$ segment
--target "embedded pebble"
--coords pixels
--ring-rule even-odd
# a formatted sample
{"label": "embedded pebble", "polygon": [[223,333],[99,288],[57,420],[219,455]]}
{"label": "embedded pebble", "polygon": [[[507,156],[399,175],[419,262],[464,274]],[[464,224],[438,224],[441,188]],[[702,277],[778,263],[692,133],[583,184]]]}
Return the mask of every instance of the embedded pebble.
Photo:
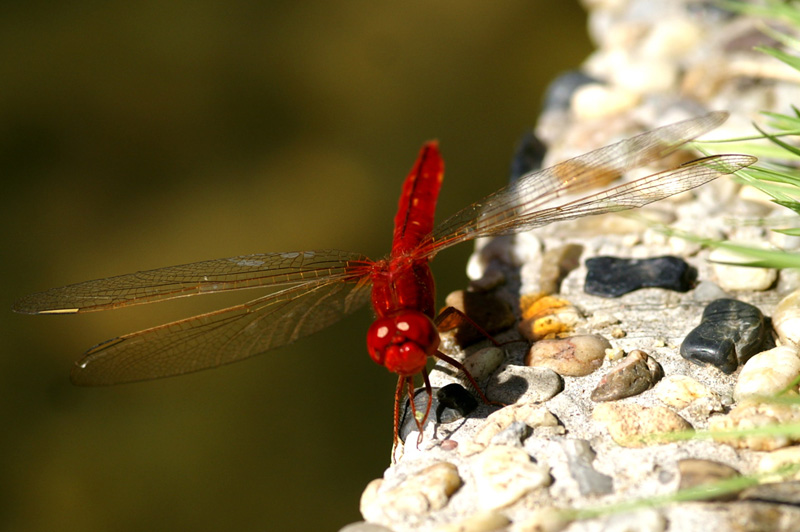
{"label": "embedded pebble", "polygon": [[495,438],[511,428],[515,440],[514,445],[528,434],[526,430],[517,423],[521,423],[526,427],[534,429],[546,428],[555,429],[562,428],[557,419],[545,406],[527,402],[521,402],[510,405],[490,414],[482,424],[477,428],[471,441],[465,443],[460,449],[462,455],[468,456],[481,451],[491,444],[495,442]]}
{"label": "embedded pebble", "polygon": [[584,288],[585,293],[602,297],[618,297],[636,290],[649,287],[662,288],[680,292],[686,292],[690,289],[696,276],[696,271],[687,264],[684,260],[677,257],[667,256],[644,259],[629,259],[606,256],[600,256],[585,260],[587,272]]}
{"label": "embedded pebble", "polygon": [[792,505],[772,504],[760,501],[750,501],[744,500],[728,505],[726,516],[726,522],[731,523],[730,531],[737,532],[797,532],[800,521],[800,509]]}
{"label": "embedded pebble", "polygon": [[714,300],[727,298],[728,294],[721,288],[717,284],[706,280],[704,280],[699,282],[692,292],[692,297],[695,301],[708,303]]}
{"label": "embedded pebble", "polygon": [[772,315],[772,324],[782,343],[800,346],[800,290],[796,290],[780,301],[776,307]]}
{"label": "embedded pebble", "polygon": [[770,268],[736,266],[721,263],[745,263],[752,262],[756,259],[722,248],[717,248],[710,253],[708,259],[713,262],[713,269],[718,283],[724,290],[743,291],[747,290],[762,291],[773,285],[777,277],[777,270]]}
{"label": "embedded pebble", "polygon": [[523,441],[532,433],[532,428],[522,421],[514,421],[503,430],[495,435],[491,440],[490,444],[495,445],[521,446]]}
{"label": "embedded pebble", "polygon": [[578,70],[569,70],[559,75],[550,83],[546,89],[544,99],[544,108],[547,110],[569,110],[570,102],[574,93],[579,87],[592,83],[598,83],[600,80],[590,76],[583,72]]}
{"label": "embedded pebble", "polygon": [[444,451],[452,451],[458,448],[458,442],[454,440],[449,439],[445,439],[440,441],[439,447]]}
{"label": "embedded pebble", "polygon": [[490,346],[479,350],[465,359],[463,364],[476,381],[480,381],[492,374],[499,366],[503,361],[505,357],[504,351],[500,348],[496,346]]}
{"label": "embedded pebble", "polygon": [[655,387],[654,392],[659,399],[664,403],[678,410],[682,409],[699,398],[714,396],[716,395],[703,384],[691,377],[683,375],[670,375],[659,382]]}
{"label": "embedded pebble", "polygon": [[513,242],[506,245],[512,249],[508,252],[509,258],[508,264],[512,264],[520,267],[519,274],[521,285],[519,292],[521,294],[532,294],[543,295],[542,285],[540,281],[541,269],[541,264],[543,260],[544,248],[543,244],[540,238],[529,232],[515,235]]}
{"label": "embedded pebble", "polygon": [[627,332],[621,328],[617,327],[617,328],[613,329],[611,333],[612,338],[619,339],[623,338],[627,336]]}
{"label": "embedded pebble", "polygon": [[[679,481],[679,490],[683,490],[711,484],[735,477],[740,476],[740,472],[736,469],[726,464],[711,460],[690,458],[692,459],[683,459],[678,461]],[[736,498],[736,493],[732,494],[728,493],[709,499],[704,498],[704,500],[730,500]]]}
{"label": "embedded pebble", "polygon": [[680,347],[680,354],[685,358],[697,364],[711,364],[728,375],[764,347],[768,339],[768,332],[763,315],[757,307],[734,299],[719,299],[709,304],[703,312],[701,323],[686,336]]}
{"label": "embedded pebble", "polygon": [[[445,301],[447,307],[453,307],[462,313],[489,334],[494,334],[510,327],[515,323],[516,319],[509,305],[491,292],[474,292],[459,290],[449,294]],[[453,314],[450,319],[446,319],[441,323],[437,324],[440,331],[447,331],[456,328],[455,339],[462,347],[486,339],[486,335],[466,321],[459,314]]]}
{"label": "embedded pebble", "polygon": [[753,500],[785,505],[800,506],[800,481],[795,480],[762,484],[750,487],[742,491],[739,498],[742,500]]}
{"label": "embedded pebble", "polygon": [[[469,391],[459,384],[452,383],[440,388],[433,388],[432,392],[430,409],[426,424],[432,420],[443,424],[452,422],[465,417],[477,408],[478,402]],[[401,412],[399,436],[403,442],[410,433],[419,430],[407,398]],[[424,414],[428,406],[428,395],[423,387],[415,390],[414,405],[418,415]]]}
{"label": "embedded pebble", "polygon": [[779,294],[788,294],[799,289],[800,287],[800,268],[794,268],[790,269],[785,269],[781,270],[778,284],[776,288]]}
{"label": "embedded pebble", "polygon": [[542,168],[542,162],[547,150],[547,146],[539,139],[533,131],[528,131],[521,139],[517,145],[512,160],[509,178],[509,182],[513,183],[524,175]]}
{"label": "embedded pebble", "polygon": [[588,441],[580,439],[565,439],[562,444],[567,458],[568,467],[571,475],[578,484],[581,495],[586,496],[607,494],[613,492],[613,478],[597,471],[592,464],[596,456]]}
{"label": "embedded pebble", "polygon": [[546,250],[542,257],[542,262],[540,268],[540,289],[543,294],[550,294],[559,292],[561,283],[566,276],[570,272],[575,269],[580,265],[580,257],[583,251],[583,247],[576,244],[567,244]]}
{"label": "embedded pebble", "polygon": [[[773,231],[769,231],[768,236],[768,242],[774,247],[786,251],[796,251],[800,246],[800,236],[796,235],[791,235],[781,232]],[[789,221],[782,227],[785,228],[788,224],[791,229],[797,230],[800,226],[800,219],[794,217],[793,221]],[[742,190],[749,189],[753,189],[753,187],[743,187]],[[781,214],[776,211],[773,211],[772,215]],[[771,223],[768,219],[766,223]],[[781,221],[785,221],[784,217]],[[781,277],[783,272],[781,271]]]}
{"label": "embedded pebble", "polygon": [[794,345],[774,348],[755,355],[746,362],[739,375],[733,393],[734,398],[738,401],[751,396],[773,396],[785,390],[800,374],[800,354]]}
{"label": "embedded pebble", "polygon": [[478,277],[470,281],[469,285],[474,291],[483,292],[492,290],[506,283],[507,280],[504,274],[498,269],[487,269]]}
{"label": "embedded pebble", "polygon": [[680,414],[696,428],[707,428],[710,415],[713,413],[723,412],[725,408],[720,397],[715,394],[709,396],[701,397],[693,401],[679,412]]}
{"label": "embedded pebble", "polygon": [[592,420],[606,423],[609,434],[616,443],[624,447],[643,447],[672,441],[667,434],[675,432],[692,430],[692,426],[686,420],[666,407],[644,407],[634,404],[615,402],[597,404],[592,414]]}
{"label": "embedded pebble", "polygon": [[602,378],[591,394],[591,399],[596,402],[609,401],[637,395],[649,389],[662,378],[664,374],[660,364],[641,350],[634,350]]}
{"label": "embedded pebble", "polygon": [[500,512],[491,510],[478,512],[461,521],[444,525],[436,528],[436,532],[490,532],[499,530],[510,524],[511,520]]}
{"label": "embedded pebble", "polygon": [[623,349],[619,347],[614,347],[605,350],[605,354],[607,359],[611,362],[616,362],[624,358],[625,353]]}
{"label": "embedded pebble", "polygon": [[[670,253],[677,256],[688,257],[696,255],[703,247],[700,243],[694,242],[674,236],[670,236],[666,240]],[[698,233],[696,222],[678,222],[672,225],[675,230],[690,232],[696,234]],[[653,229],[648,229],[644,236],[648,236],[654,232],[658,232]],[[711,235],[704,234],[709,231],[702,231],[703,236],[711,238]],[[712,236],[721,237],[719,233]]]}
{"label": "embedded pebble", "polygon": [[[504,281],[506,277],[498,269],[489,267],[495,261],[503,263],[520,263],[515,259],[511,243],[511,237],[496,237],[494,238],[478,238],[475,242],[475,250],[467,261],[467,275],[472,283],[476,283],[478,287],[493,286],[495,282]],[[486,276],[491,279],[485,280]]]}
{"label": "embedded pebble", "polygon": [[560,339],[548,339],[539,341],[532,346],[525,358],[525,364],[529,366],[537,366],[550,368],[557,373],[564,376],[584,376],[590,374],[602,365],[605,354],[605,350],[611,348],[611,344],[605,338],[595,335],[581,335]]}
{"label": "embedded pebble", "polygon": [[718,434],[712,436],[715,440],[732,446],[736,448],[745,448],[757,451],[770,451],[788,446],[800,440],[800,435],[789,432],[781,434],[778,427],[800,422],[800,405],[761,403],[746,403],[735,407],[727,414],[714,416],[709,421],[709,429],[718,432],[756,429],[765,428],[769,430],[758,434],[746,434],[741,436]]}
{"label": "embedded pebble", "polygon": [[379,478],[370,482],[362,495],[360,509],[365,521],[382,521],[384,517],[391,519],[399,519],[406,514],[419,515],[443,508],[449,500],[451,495],[461,486],[462,482],[456,466],[448,462],[439,462],[407,477],[400,485],[385,491],[381,490],[384,480]]}
{"label": "embedded pebble", "polygon": [[789,478],[796,480],[800,480],[800,469],[797,464],[800,464],[800,446],[791,446],[772,451],[763,455],[758,465],[758,472],[764,476],[763,481],[780,481]]}
{"label": "embedded pebble", "polygon": [[520,333],[527,339],[533,341],[549,338],[571,331],[582,318],[580,312],[567,300],[553,296],[535,297],[522,296],[520,300],[522,314],[518,329]]}
{"label": "embedded pebble", "polygon": [[610,81],[616,86],[624,87],[629,90],[642,95],[652,92],[661,92],[667,90],[675,84],[678,74],[677,66],[669,61],[651,58],[636,60],[630,60],[619,66],[611,72]]}
{"label": "embedded pebble", "polygon": [[531,457],[521,448],[497,445],[487,448],[472,459],[472,471],[474,476],[478,505],[485,510],[495,510],[512,504],[530,492],[536,489],[549,486],[551,481],[549,467],[531,461]]}
{"label": "embedded pebble", "polygon": [[521,519],[515,520],[508,532],[560,532],[569,526],[571,522],[568,512],[558,508],[550,506],[537,507],[525,513]]}
{"label": "embedded pebble", "polygon": [[564,382],[562,377],[552,370],[547,368],[508,365],[501,371],[493,375],[486,389],[487,396],[492,400],[508,404],[518,402],[525,402],[542,403],[554,397],[564,389]]}
{"label": "embedded pebble", "polygon": [[680,60],[705,38],[706,33],[696,21],[677,17],[670,17],[652,26],[640,45],[640,52],[643,57],[653,57]]}
{"label": "embedded pebble", "polygon": [[589,324],[594,328],[603,328],[618,324],[620,322],[619,318],[612,314],[608,312],[602,311],[595,311],[588,319]]}
{"label": "embedded pebble", "polygon": [[577,88],[573,95],[571,105],[573,113],[580,120],[607,117],[621,113],[635,106],[639,101],[641,96],[633,92],[617,87],[610,87],[596,83],[589,83]]}

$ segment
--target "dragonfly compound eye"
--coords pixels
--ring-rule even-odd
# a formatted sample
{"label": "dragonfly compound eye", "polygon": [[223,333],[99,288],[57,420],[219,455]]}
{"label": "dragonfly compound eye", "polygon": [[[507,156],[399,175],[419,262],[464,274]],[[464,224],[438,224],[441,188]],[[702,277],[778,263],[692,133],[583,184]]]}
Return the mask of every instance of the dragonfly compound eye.
{"label": "dragonfly compound eye", "polygon": [[389,370],[402,376],[414,375],[422,371],[427,361],[427,357],[433,355],[439,347],[439,336],[436,327],[430,318],[421,312],[405,310],[393,315],[377,319],[370,328],[367,334],[367,345],[370,356],[377,363],[384,366]]}

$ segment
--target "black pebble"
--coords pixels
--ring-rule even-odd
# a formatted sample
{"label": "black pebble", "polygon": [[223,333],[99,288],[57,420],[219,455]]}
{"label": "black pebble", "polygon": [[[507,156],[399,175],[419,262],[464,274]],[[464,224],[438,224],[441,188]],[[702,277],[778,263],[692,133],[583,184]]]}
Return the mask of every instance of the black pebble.
{"label": "black pebble", "polygon": [[513,183],[523,176],[531,172],[541,169],[543,160],[546,153],[547,149],[543,142],[531,131],[525,134],[518,143],[511,164],[509,181]]}
{"label": "black pebble", "polygon": [[650,287],[664,288],[680,292],[688,291],[696,277],[696,271],[683,260],[677,257],[665,256],[646,259],[627,259],[607,256],[593,257],[585,261],[588,270],[584,287],[586,293],[603,297],[617,297],[641,288]]}
{"label": "black pebble", "polygon": [[770,341],[764,316],[757,307],[734,299],[718,299],[709,304],[704,311],[700,324],[687,335],[680,347],[680,354],[685,358],[697,364],[711,364],[727,374],[733,373],[737,368],[755,354],[769,347]]}
{"label": "black pebble", "polygon": [[[466,416],[477,408],[478,402],[468,390],[459,384],[452,383],[440,388],[432,388],[432,402],[428,420],[434,419],[438,423],[450,423]],[[413,417],[409,402],[407,399],[401,412],[399,437],[404,441],[408,434],[418,429]],[[424,388],[418,388],[415,392],[414,404],[417,413],[424,413],[427,407],[428,396]]]}
{"label": "black pebble", "polygon": [[571,109],[572,96],[578,88],[591,83],[600,83],[599,79],[588,75],[578,70],[569,70],[559,75],[550,83],[545,92],[544,105],[544,110],[560,110],[567,111]]}

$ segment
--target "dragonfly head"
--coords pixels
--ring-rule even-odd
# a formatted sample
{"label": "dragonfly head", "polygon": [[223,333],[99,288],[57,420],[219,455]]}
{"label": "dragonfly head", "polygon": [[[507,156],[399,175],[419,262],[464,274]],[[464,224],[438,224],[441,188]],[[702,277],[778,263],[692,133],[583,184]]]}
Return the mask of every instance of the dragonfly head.
{"label": "dragonfly head", "polygon": [[405,309],[388,316],[378,318],[369,329],[367,335],[367,345],[370,356],[377,363],[384,366],[389,370],[402,376],[410,376],[421,372],[425,367],[428,356],[432,356],[437,351],[439,344],[439,335],[436,327],[432,320],[422,312]]}

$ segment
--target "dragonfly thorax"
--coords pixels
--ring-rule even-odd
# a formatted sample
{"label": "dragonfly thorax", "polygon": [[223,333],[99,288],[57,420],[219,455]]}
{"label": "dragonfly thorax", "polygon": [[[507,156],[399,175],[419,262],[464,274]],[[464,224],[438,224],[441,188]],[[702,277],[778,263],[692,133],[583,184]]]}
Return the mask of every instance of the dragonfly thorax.
{"label": "dragonfly thorax", "polygon": [[389,370],[402,376],[410,376],[421,372],[425,367],[428,356],[432,356],[437,351],[439,344],[439,335],[436,327],[432,320],[422,312],[406,309],[389,316],[380,317],[372,324],[367,334],[367,343],[368,351],[372,359]]}
{"label": "dragonfly thorax", "polygon": [[409,256],[401,256],[386,260],[374,262],[371,278],[373,283],[372,292],[372,303],[377,317],[384,317],[393,315],[403,310],[416,310],[431,318],[435,317],[434,295],[435,291],[433,277],[427,259],[415,259]]}

